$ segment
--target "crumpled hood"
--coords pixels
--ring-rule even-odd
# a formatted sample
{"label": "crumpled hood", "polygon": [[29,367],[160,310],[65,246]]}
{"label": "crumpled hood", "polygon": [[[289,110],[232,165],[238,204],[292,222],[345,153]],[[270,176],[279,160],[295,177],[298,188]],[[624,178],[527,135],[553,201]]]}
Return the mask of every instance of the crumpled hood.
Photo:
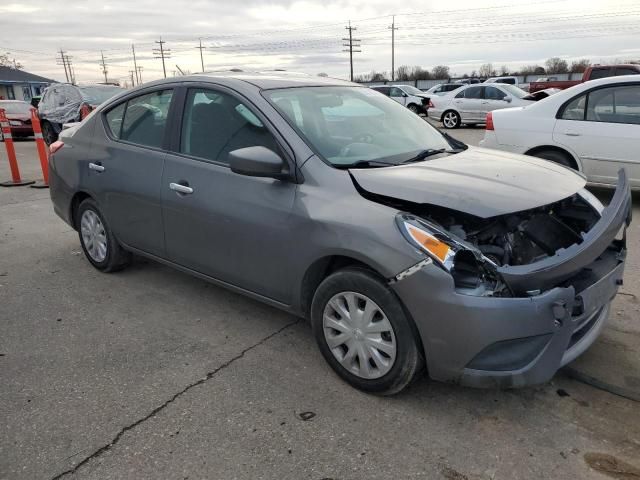
{"label": "crumpled hood", "polygon": [[350,173],[360,188],[370,193],[420,204],[437,205],[485,218],[526,210],[553,203],[573,195],[586,185],[586,180],[574,171],[551,162],[537,158],[475,147],[469,147],[466,151],[444,157],[429,159],[417,163],[390,167],[367,169],[349,169]]}

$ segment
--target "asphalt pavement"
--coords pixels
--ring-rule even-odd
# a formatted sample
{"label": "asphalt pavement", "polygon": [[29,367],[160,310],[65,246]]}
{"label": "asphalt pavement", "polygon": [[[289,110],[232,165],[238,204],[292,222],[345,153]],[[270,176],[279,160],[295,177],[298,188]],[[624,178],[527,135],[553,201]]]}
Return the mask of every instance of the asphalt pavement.
{"label": "asphalt pavement", "polygon": [[[153,262],[137,258],[132,267],[116,274],[99,274],[83,257],[76,233],[54,215],[47,190],[0,187],[0,479],[366,479],[528,479],[533,478],[640,479],[640,407],[637,402],[559,373],[549,384],[511,391],[476,390],[432,382],[424,377],[403,394],[390,398],[366,395],[344,384],[327,366],[316,348],[308,324],[297,318]],[[614,303],[612,317],[599,341],[579,360],[596,364],[590,371],[603,382],[621,383],[630,389],[640,385],[640,305],[640,221],[629,230],[629,257],[624,287]],[[41,177],[33,141],[16,143],[24,178]],[[456,130],[453,135],[473,145],[483,137],[482,128]],[[10,178],[4,147],[0,143],[0,181]],[[634,215],[639,218],[639,203],[636,197]],[[604,199],[610,192],[598,192]]]}

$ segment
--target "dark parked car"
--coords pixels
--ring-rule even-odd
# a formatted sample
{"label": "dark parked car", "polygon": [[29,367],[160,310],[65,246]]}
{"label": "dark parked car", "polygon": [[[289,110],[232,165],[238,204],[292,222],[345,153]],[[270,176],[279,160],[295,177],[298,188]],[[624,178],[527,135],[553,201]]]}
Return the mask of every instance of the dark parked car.
{"label": "dark parked car", "polygon": [[49,145],[56,140],[65,123],[80,122],[86,114],[105,101],[126,90],[112,85],[99,85],[79,86],[68,84],[54,84],[46,89],[38,105],[38,112],[45,142]]}
{"label": "dark parked car", "polygon": [[[33,136],[33,130],[31,122],[30,104],[26,102],[17,100],[0,100],[0,109],[4,109],[6,116],[9,121],[12,137],[16,138]],[[0,141],[3,141],[3,134],[0,129]]]}
{"label": "dark parked car", "polygon": [[586,350],[599,335],[623,277],[626,250],[624,232],[630,220],[631,202],[628,180],[622,170],[614,196],[606,208],[585,189],[585,179],[576,172],[546,160],[464,146],[380,92],[351,83],[316,77],[238,73],[233,75],[189,76],[149,83],[103,104],[84,122],[63,131],[50,156],[50,193],[56,213],[76,230],[89,263],[105,273],[126,267],[134,252],[309,319],[318,345],[329,365],[352,386],[371,392],[390,394],[402,390],[426,366],[430,378],[474,386],[519,386],[547,381],[561,367]]}

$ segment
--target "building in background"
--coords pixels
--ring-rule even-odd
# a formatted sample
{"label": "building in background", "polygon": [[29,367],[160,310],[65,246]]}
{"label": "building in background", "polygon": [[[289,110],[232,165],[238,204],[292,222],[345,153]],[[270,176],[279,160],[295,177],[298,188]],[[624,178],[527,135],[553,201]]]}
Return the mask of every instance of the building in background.
{"label": "building in background", "polygon": [[7,66],[0,66],[0,99],[14,100],[23,100],[29,102],[33,97],[41,95],[45,88],[56,81]]}

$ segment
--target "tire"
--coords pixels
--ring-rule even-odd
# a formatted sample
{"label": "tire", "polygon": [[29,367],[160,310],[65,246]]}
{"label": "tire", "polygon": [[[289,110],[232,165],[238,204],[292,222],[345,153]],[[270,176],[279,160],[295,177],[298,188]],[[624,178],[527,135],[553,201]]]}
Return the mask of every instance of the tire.
{"label": "tire", "polygon": [[[340,377],[355,388],[374,394],[391,395],[399,392],[408,386],[422,369],[423,363],[412,325],[396,295],[374,274],[362,268],[348,268],[331,274],[317,288],[311,305],[311,323],[315,339],[324,358]],[[374,314],[368,316],[371,320],[367,322],[367,312]],[[385,347],[380,349],[372,345]]]}
{"label": "tire", "polygon": [[569,155],[557,150],[547,149],[549,150],[540,150],[530,155],[551,161],[572,169],[576,169],[575,165]]}
{"label": "tire", "polygon": [[47,146],[49,146],[56,141],[57,141],[58,137],[53,126],[48,121],[44,121],[41,126],[42,130],[43,138]]}
{"label": "tire", "polygon": [[460,115],[456,112],[452,110],[449,110],[444,112],[442,116],[442,121],[444,128],[449,129],[455,129],[460,127],[461,123],[461,119]]}
{"label": "tire", "polygon": [[87,197],[78,207],[75,216],[75,225],[77,226],[80,242],[84,253],[89,262],[97,269],[105,273],[120,270],[129,265],[131,261],[131,254],[123,249],[114,236],[95,201]]}
{"label": "tire", "polygon": [[416,114],[420,113],[419,112],[417,105],[413,104],[411,104],[406,107],[410,110],[410,111]]}

